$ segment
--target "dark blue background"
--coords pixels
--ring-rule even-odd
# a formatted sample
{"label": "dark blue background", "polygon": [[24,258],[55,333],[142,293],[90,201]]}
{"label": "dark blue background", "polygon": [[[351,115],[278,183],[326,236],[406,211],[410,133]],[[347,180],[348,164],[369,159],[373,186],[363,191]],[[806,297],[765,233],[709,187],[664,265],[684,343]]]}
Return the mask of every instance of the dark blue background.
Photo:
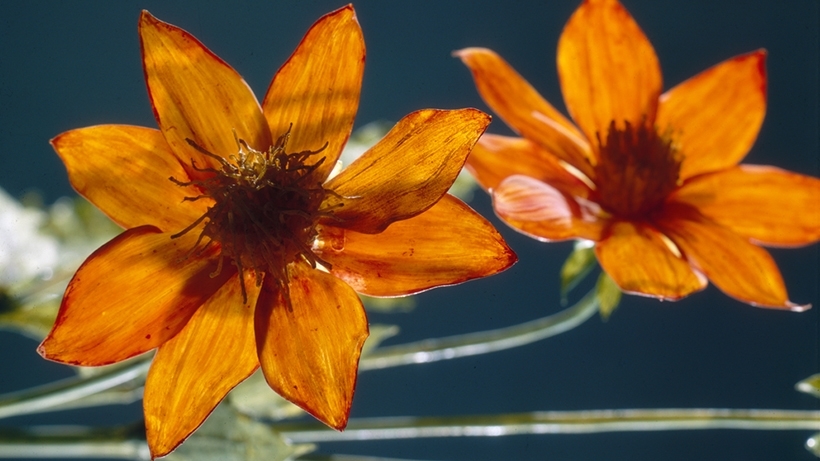
{"label": "dark blue background", "polygon": [[[818,408],[818,400],[793,390],[794,383],[820,370],[818,362],[818,308],[799,314],[759,309],[734,301],[712,288],[675,304],[628,296],[607,324],[595,317],[577,329],[540,343],[491,355],[361,374],[351,416],[442,415],[643,407]],[[72,193],[62,165],[46,141],[64,130],[101,123],[124,123],[155,126],[143,81],[136,25],[140,8],[188,30],[239,71],[261,98],[272,76],[316,18],[342,5],[330,1],[188,2],[133,1],[64,3],[36,1],[4,5],[0,23],[0,185],[16,197],[31,189],[41,191],[48,202]],[[555,67],[555,49],[561,28],[577,5],[575,1],[547,2],[368,1],[355,4],[367,46],[367,65],[357,126],[378,119],[396,120],[417,108],[486,107],[476,93],[468,71],[450,52],[468,46],[487,46],[503,56],[557,107],[563,108]],[[747,162],[770,164],[818,177],[818,4],[815,0],[767,1],[687,1],[626,0],[626,5],[653,43],[661,61],[667,88],[731,56],[763,47],[768,49],[769,101],[766,121]],[[733,459],[815,459],[801,446],[811,432],[694,431],[635,434],[533,436],[326,444],[323,451],[424,459],[471,460],[612,459],[650,460]],[[371,315],[371,323],[400,323],[403,332],[392,343],[500,327],[559,311],[557,274],[571,244],[540,244],[497,224],[521,261],[501,276],[422,294],[413,314]],[[33,352],[37,343],[0,331],[0,394],[67,375],[63,367],[43,361]],[[771,250],[781,268],[793,302],[818,304],[818,245],[795,250]],[[2,421],[19,423],[131,421],[139,416],[139,406]],[[488,200],[480,191],[472,205],[490,217]],[[510,133],[499,120],[489,131]]]}

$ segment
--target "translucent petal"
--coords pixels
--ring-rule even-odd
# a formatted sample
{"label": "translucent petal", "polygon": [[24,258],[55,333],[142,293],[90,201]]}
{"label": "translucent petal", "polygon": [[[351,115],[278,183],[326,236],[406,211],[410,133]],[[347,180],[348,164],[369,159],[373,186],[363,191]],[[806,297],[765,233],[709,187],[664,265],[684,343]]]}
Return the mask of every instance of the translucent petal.
{"label": "translucent petal", "polygon": [[256,298],[259,291],[252,276],[245,276],[249,302],[243,306],[242,295],[238,275],[234,275],[196,312],[182,331],[160,347],[152,363],[145,386],[144,406],[147,441],[153,457],[162,457],[170,452],[202,424],[205,419],[230,390],[253,373],[259,366],[254,338],[253,315]]}
{"label": "translucent petal", "polygon": [[418,216],[394,223],[380,234],[365,234],[352,231],[344,231],[344,245],[337,251],[329,244],[320,255],[332,265],[331,273],[343,279],[358,292],[373,296],[396,296],[414,293],[438,286],[450,285],[494,274],[511,266],[518,259],[491,224],[455,197],[446,194],[436,205]]}
{"label": "translucent petal", "polygon": [[551,185],[523,175],[513,175],[504,180],[493,193],[493,202],[495,211],[507,224],[524,233],[538,239],[548,241],[581,238],[595,241],[600,240],[605,220],[600,217],[594,203],[586,202],[580,203],[569,195]]}
{"label": "translucent petal", "polygon": [[522,136],[536,143],[551,154],[569,163],[587,175],[591,175],[590,157],[592,153],[589,145],[577,128],[550,104],[502,58],[492,51],[484,48],[468,48],[453,53],[458,57],[470,68],[477,88],[485,102],[510,126]]}
{"label": "translucent petal", "polygon": [[363,344],[368,335],[367,319],[361,302],[352,288],[334,276],[311,268],[305,264],[291,264],[289,291],[292,309],[288,305],[276,282],[266,277],[257,304],[255,323],[258,354],[266,380],[275,391],[331,427],[341,431],[346,426],[356,382],[358,362]]}
{"label": "translucent petal", "polygon": [[65,164],[72,186],[119,225],[127,229],[143,225],[153,225],[166,232],[175,232],[185,228],[206,212],[207,204],[205,200],[193,201],[184,201],[185,197],[198,195],[193,191],[175,184],[168,177],[174,177],[181,181],[187,181],[187,174],[159,131],[151,128],[120,125],[100,125],[62,133],[50,142]]}
{"label": "translucent petal", "polygon": [[217,291],[231,273],[227,268],[215,279],[208,275],[214,271],[213,250],[198,256],[188,254],[193,250],[196,236],[189,234],[175,240],[151,226],[143,226],[126,231],[96,251],[84,262],[68,285],[54,328],[37,350],[46,358],[61,362],[85,366],[96,366],[118,362],[160,346],[179,332],[198,308]]}
{"label": "translucent petal", "polygon": [[237,154],[238,148],[234,135],[257,150],[266,151],[271,144],[271,136],[260,106],[247,84],[236,71],[214,54],[187,32],[175,26],[162,22],[143,10],[139,24],[144,70],[150,98],[158,124],[171,148],[184,163],[192,177],[197,174],[188,163],[193,158],[199,168],[219,165],[214,159],[202,154],[188,143],[188,139],[204,150],[221,157]]}
{"label": "translucent petal", "polygon": [[583,180],[569,172],[556,157],[534,143],[524,138],[509,137],[485,133],[479,140],[468,158],[465,166],[485,190],[495,189],[506,177],[518,174],[528,176],[546,183],[550,184],[573,195],[586,198],[590,195],[590,188]]}
{"label": "translucent petal", "polygon": [[781,246],[798,246],[812,243],[820,239],[820,179],[766,166],[740,165],[733,168],[699,176],[687,182],[670,197],[670,201],[687,204],[696,208],[706,217],[739,235],[766,245]]}
{"label": "translucent petal", "polygon": [[755,141],[763,121],[766,109],[766,93],[765,50],[758,51],[727,60],[687,80],[661,95],[656,124],[660,132],[669,132],[684,158],[681,168],[681,180],[706,172],[714,171],[734,166],[744,158]]}
{"label": "translucent petal", "polygon": [[454,182],[472,148],[489,123],[491,117],[475,109],[447,110],[428,110],[413,112],[404,118],[379,142],[331,180],[325,186],[342,197],[343,206],[335,209],[333,225],[366,233],[378,233],[394,222],[412,217],[428,209],[442,197]]}
{"label": "translucent petal", "polygon": [[570,114],[589,140],[595,144],[598,132],[604,140],[612,120],[622,129],[625,121],[634,126],[653,124],[662,87],[662,78],[658,60],[651,44],[638,25],[622,5],[616,0],[586,0],[575,12],[566,25],[559,40],[557,55],[557,67],[564,99]]}
{"label": "translucent petal", "polygon": [[677,245],[692,265],[702,272],[724,293],[746,303],[758,306],[801,311],[807,309],[809,305],[797,305],[789,301],[783,279],[775,262],[766,250],[755,245],[725,227],[699,216],[690,208],[682,206],[675,207],[669,206],[660,224],[668,235]]}
{"label": "translucent petal", "polygon": [[674,253],[674,246],[658,231],[646,225],[641,225],[629,222],[617,222],[608,229],[606,238],[596,244],[596,254],[603,269],[623,291],[631,293],[669,300],[676,300],[703,289],[707,285],[706,279],[694,272],[689,263]]}
{"label": "translucent petal", "polygon": [[263,102],[263,109],[273,136],[279,136],[291,129],[287,152],[317,151],[327,144],[321,155],[325,160],[316,173],[317,181],[323,181],[333,168],[351,132],[358,106],[365,60],[365,46],[361,30],[352,6],[348,5],[321,18],[312,26],[294,52],[274,76]]}

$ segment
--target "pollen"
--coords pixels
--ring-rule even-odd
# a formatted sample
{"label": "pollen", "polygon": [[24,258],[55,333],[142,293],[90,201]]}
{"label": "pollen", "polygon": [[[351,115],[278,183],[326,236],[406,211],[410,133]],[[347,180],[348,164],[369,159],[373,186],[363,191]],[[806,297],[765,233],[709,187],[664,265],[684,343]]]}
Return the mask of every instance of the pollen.
{"label": "pollen", "polygon": [[213,203],[202,216],[171,238],[177,238],[196,229],[200,230],[199,237],[188,255],[201,254],[214,244],[219,248],[218,265],[210,277],[215,277],[225,270],[226,260],[238,270],[244,303],[248,301],[244,275],[247,270],[255,275],[256,285],[260,286],[265,277],[274,277],[291,308],[288,290],[288,266],[292,263],[306,263],[316,268],[319,263],[329,269],[329,264],[318,257],[312,250],[321,218],[332,218],[333,206],[324,205],[333,192],[324,188],[313,173],[324,162],[325,157],[314,160],[328,145],[313,151],[286,153],[286,147],[290,133],[289,129],[266,151],[255,150],[241,139],[236,138],[237,153],[226,158],[207,151],[188,138],[188,143],[202,154],[217,161],[219,168],[200,167],[191,159],[191,165],[195,171],[202,173],[203,178],[185,182],[170,178],[178,186],[196,188],[199,194],[185,199],[191,201],[210,199]]}
{"label": "pollen", "polygon": [[677,187],[682,156],[672,140],[671,132],[662,135],[653,127],[643,123],[635,127],[627,121],[622,129],[612,122],[605,140],[598,134],[599,162],[594,166],[597,182],[598,203],[607,211],[618,216],[634,219],[646,217],[659,207],[670,193]]}

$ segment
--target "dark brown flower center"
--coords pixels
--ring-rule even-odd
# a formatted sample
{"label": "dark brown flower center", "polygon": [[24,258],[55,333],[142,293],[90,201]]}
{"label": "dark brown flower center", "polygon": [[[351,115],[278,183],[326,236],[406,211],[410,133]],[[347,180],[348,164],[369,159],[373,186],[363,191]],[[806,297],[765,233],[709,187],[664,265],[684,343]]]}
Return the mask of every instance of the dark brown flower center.
{"label": "dark brown flower center", "polygon": [[619,128],[613,121],[604,140],[598,135],[599,151],[599,161],[595,168],[598,203],[607,211],[617,216],[635,219],[645,217],[659,206],[677,185],[682,157],[668,135],[660,135],[654,127],[643,124],[633,127],[629,122],[625,122],[625,128]]}
{"label": "dark brown flower center", "polygon": [[173,182],[184,187],[195,186],[201,194],[185,199],[192,201],[208,198],[214,202],[204,214],[189,226],[170,238],[177,238],[198,227],[204,222],[200,235],[190,254],[201,253],[211,245],[218,244],[220,251],[218,267],[210,276],[215,277],[221,272],[226,258],[238,269],[242,286],[243,301],[248,301],[244,281],[244,270],[254,271],[257,287],[261,284],[264,277],[275,277],[287,300],[288,264],[302,260],[316,267],[317,263],[330,266],[313,253],[312,247],[317,235],[317,225],[320,218],[332,216],[332,209],[321,209],[326,197],[332,193],[317,182],[313,173],[324,162],[325,157],[309,164],[310,159],[324,150],[286,153],[289,132],[278,138],[277,142],[265,152],[253,149],[242,140],[237,139],[238,153],[226,159],[207,151],[188,139],[189,144],[205,155],[218,161],[220,168],[199,168],[192,159],[193,170],[206,174],[204,178],[183,182],[170,177]]}

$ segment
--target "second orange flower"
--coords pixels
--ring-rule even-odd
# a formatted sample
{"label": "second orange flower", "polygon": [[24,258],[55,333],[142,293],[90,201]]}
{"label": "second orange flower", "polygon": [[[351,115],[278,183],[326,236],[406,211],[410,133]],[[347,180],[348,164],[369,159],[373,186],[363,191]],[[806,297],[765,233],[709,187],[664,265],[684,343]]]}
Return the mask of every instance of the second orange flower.
{"label": "second orange flower", "polygon": [[790,302],[780,273],[769,253],[758,245],[795,246],[816,242],[820,237],[820,183],[818,179],[770,167],[739,164],[754,143],[766,112],[765,51],[760,50],[729,59],[663,93],[660,67],[652,45],[618,0],[585,0],[571,17],[558,41],[557,64],[562,92],[574,125],[543,98],[507,62],[489,49],[469,48],[455,53],[471,70],[479,92],[488,105],[523,137],[519,138],[484,134],[466,165],[493,198],[496,213],[513,228],[541,240],[587,239],[594,242],[598,263],[623,291],[666,299],[678,299],[705,288],[708,279],[728,295],[752,305],[799,310],[807,308]]}

